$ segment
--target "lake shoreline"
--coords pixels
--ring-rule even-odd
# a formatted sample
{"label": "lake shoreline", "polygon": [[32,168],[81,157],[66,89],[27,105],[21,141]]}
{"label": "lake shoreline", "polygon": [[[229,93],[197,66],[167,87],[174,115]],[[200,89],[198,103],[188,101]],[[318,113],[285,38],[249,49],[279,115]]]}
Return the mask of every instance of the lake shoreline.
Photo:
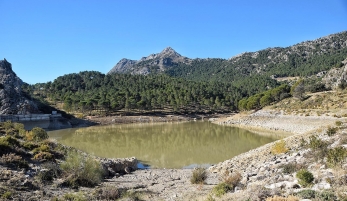
{"label": "lake shoreline", "polygon": [[[143,123],[166,122],[179,122],[199,120],[207,120],[211,118],[219,118],[229,116],[233,114],[234,113],[230,113],[202,114],[166,114],[159,113],[155,114],[151,114],[151,115],[146,114],[124,115],[102,116],[87,116],[84,121],[88,121],[92,123],[92,124],[101,125],[124,124]],[[75,126],[80,126],[80,123]],[[81,124],[82,126],[85,124]]]}

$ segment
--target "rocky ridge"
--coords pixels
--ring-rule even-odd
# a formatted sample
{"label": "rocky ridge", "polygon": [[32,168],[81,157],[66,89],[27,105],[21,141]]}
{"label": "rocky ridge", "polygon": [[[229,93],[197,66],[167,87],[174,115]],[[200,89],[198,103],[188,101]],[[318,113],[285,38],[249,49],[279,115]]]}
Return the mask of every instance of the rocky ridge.
{"label": "rocky ridge", "polygon": [[23,84],[22,80],[13,72],[11,63],[10,63],[5,59],[0,61],[0,114],[22,114],[39,113],[37,106],[34,102],[25,97],[23,93],[21,88]]}
{"label": "rocky ridge", "polygon": [[[299,70],[305,71],[308,68],[315,68],[316,74],[318,69],[328,69],[334,65],[339,65],[342,55],[344,56],[347,51],[347,31],[338,33],[333,34],[310,41],[303,42],[287,47],[273,47],[253,52],[245,52],[227,59],[192,59],[182,56],[169,47],[165,49],[160,53],[156,54],[152,54],[137,61],[136,60],[122,59],[108,72],[111,73],[151,74],[161,73],[165,72],[171,75],[177,75],[191,79],[198,79],[201,75],[201,71],[208,72],[209,75],[221,75],[222,78],[227,73],[237,74],[237,76],[246,76],[258,74],[260,75],[264,74],[274,78],[286,76],[291,73],[282,69],[285,68],[291,68],[297,71],[297,75]],[[204,77],[203,80],[211,78],[209,77]],[[269,72],[273,73],[272,76]]]}

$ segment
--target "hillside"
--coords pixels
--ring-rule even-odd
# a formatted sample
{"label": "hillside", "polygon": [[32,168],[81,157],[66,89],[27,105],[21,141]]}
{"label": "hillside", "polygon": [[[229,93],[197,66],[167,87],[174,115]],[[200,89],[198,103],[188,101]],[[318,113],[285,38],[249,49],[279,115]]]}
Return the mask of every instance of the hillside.
{"label": "hillside", "polygon": [[239,85],[244,84],[240,81],[249,76],[262,76],[268,79],[276,77],[299,76],[307,76],[331,69],[333,67],[340,67],[342,60],[346,57],[347,51],[347,31],[334,34],[311,41],[307,41],[291,46],[283,48],[281,47],[269,48],[254,52],[246,52],[228,59],[192,59],[182,56],[171,48],[164,49],[161,53],[153,54],[138,61],[123,59],[108,73],[154,74],[163,73],[176,77],[182,77],[191,80],[211,80],[240,82]]}

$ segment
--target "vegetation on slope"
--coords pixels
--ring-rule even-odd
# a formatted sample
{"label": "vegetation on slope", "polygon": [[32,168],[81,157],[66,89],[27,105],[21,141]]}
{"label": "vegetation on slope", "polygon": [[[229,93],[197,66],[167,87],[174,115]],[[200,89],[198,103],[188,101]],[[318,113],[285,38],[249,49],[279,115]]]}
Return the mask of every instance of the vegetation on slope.
{"label": "vegetation on slope", "polygon": [[[35,127],[30,131],[26,131],[23,124],[8,122],[0,122],[0,200],[103,200],[114,200],[127,195],[127,189],[119,189],[116,187],[98,187],[102,182],[105,177],[109,176],[108,167],[94,157],[62,145],[49,139],[46,131],[41,128]],[[77,193],[73,193],[81,187],[91,187]]]}
{"label": "vegetation on slope", "polygon": [[251,84],[240,87],[233,86],[232,83],[212,82],[202,82],[190,81],[180,78],[174,78],[164,75],[145,75],[111,74],[105,75],[101,73],[93,71],[86,71],[75,74],[70,74],[59,77],[51,83],[35,84],[34,89],[36,96],[47,97],[53,102],[63,102],[65,111],[78,111],[88,113],[96,109],[106,111],[107,113],[120,110],[131,111],[135,110],[140,111],[155,111],[162,110],[174,112],[203,112],[220,111],[218,112],[232,111],[237,109],[237,102],[242,98],[256,92],[262,91],[268,87],[272,87],[276,85],[276,81],[267,82],[261,79],[254,79]]}

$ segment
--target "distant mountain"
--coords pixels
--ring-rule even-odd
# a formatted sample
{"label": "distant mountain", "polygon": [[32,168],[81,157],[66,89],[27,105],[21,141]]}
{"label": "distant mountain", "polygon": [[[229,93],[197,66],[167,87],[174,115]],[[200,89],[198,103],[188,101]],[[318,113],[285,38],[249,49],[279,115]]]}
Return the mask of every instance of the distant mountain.
{"label": "distant mountain", "polygon": [[22,91],[22,87],[23,83],[21,79],[13,72],[11,63],[7,62],[5,58],[4,60],[0,60],[0,114],[22,114],[39,113],[38,109],[36,104],[27,97],[25,95]]}
{"label": "distant mountain", "polygon": [[309,76],[320,72],[330,70],[331,68],[341,66],[347,54],[347,32],[345,31],[340,33],[334,34],[311,41],[307,41],[291,46],[283,48],[281,47],[269,48],[254,52],[246,52],[230,58],[231,59],[190,59],[179,54],[170,47],[165,49],[160,53],[151,55],[144,57],[139,61],[124,59],[118,62],[116,66],[111,69],[109,73],[153,74],[164,73],[176,77],[181,77],[192,80],[204,81],[208,80],[232,82],[238,81],[251,76],[260,76],[268,78],[295,76]]}
{"label": "distant mountain", "polygon": [[142,57],[139,61],[134,60],[130,60],[125,58],[120,60],[107,74],[114,73],[123,73],[140,74],[144,75],[152,73],[158,73],[166,71],[179,63],[188,64],[192,61],[189,58],[182,56],[170,47],[166,47],[162,52],[156,54],[152,54],[146,57]]}

